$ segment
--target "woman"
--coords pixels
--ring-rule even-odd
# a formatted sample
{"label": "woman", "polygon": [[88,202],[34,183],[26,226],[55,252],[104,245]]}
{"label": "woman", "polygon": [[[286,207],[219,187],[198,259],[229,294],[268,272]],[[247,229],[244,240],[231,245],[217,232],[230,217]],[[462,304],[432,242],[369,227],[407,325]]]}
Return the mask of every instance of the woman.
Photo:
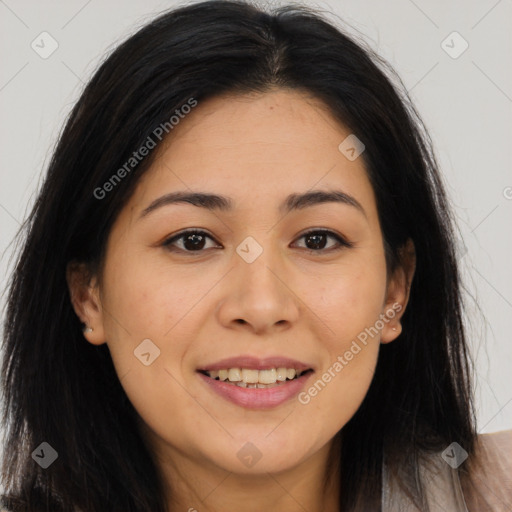
{"label": "woman", "polygon": [[270,14],[244,2],[210,1],[176,9],[157,18],[118,47],[98,69],[69,117],[29,221],[26,241],[9,289],[3,374],[7,444],[3,464],[4,502],[9,511],[85,511],[266,510],[273,506],[285,511],[507,510],[511,507],[510,462],[505,456],[511,433],[477,437],[470,384],[471,366],[465,339],[451,216],[428,137],[397,76],[375,55],[307,8],[287,7]]}

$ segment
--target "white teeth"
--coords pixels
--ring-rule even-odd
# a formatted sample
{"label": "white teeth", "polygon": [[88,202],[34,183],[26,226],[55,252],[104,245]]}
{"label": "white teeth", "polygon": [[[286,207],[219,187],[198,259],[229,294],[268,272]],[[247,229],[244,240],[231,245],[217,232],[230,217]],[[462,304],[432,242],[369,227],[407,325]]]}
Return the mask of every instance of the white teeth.
{"label": "white teeth", "polygon": [[279,381],[285,381],[287,377],[287,369],[284,367],[280,367],[278,368],[277,369],[276,376],[276,380]]}
{"label": "white teeth", "polygon": [[259,372],[258,370],[246,369],[242,369],[242,380],[247,383],[255,384],[258,383],[259,377]]}
{"label": "white teeth", "polygon": [[296,375],[296,370],[294,369],[287,369],[287,378],[289,379],[293,379]]}
{"label": "white teeth", "polygon": [[275,368],[271,368],[273,369],[265,370],[260,370],[259,373],[259,377],[258,382],[262,384],[271,384],[276,382],[276,376],[277,372]]}
{"label": "white teeth", "polygon": [[222,381],[228,381],[235,384],[240,385],[240,387],[262,387],[259,385],[271,385],[293,379],[302,375],[305,371],[297,371],[292,368],[279,367],[262,370],[248,369],[243,369],[235,367],[226,369],[206,371],[207,375],[214,379],[218,379]]}
{"label": "white teeth", "polygon": [[228,377],[230,382],[237,382],[242,381],[242,377],[240,368],[230,368],[228,371]]}

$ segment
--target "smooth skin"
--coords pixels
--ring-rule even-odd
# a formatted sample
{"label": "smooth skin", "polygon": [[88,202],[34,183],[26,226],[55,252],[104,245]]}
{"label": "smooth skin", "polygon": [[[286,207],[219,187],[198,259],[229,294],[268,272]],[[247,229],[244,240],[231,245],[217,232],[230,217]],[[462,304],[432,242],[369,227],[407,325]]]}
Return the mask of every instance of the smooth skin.
{"label": "smooth skin", "polygon": [[[326,463],[336,433],[347,423],[361,405],[373,377],[380,344],[392,342],[401,332],[400,320],[406,306],[414,270],[414,250],[410,249],[396,273],[388,274],[375,197],[361,157],[351,162],[337,147],[351,133],[332,117],[325,105],[304,92],[276,89],[263,94],[217,97],[199,103],[156,149],[158,156],[119,215],[109,235],[103,279],[94,276],[88,281],[85,267],[70,263],[67,274],[73,305],[79,318],[94,330],[83,335],[93,345],[107,344],[122,386],[140,416],[141,431],[153,449],[166,482],[170,510],[226,511],[338,511],[339,487],[333,484],[325,494],[321,490],[327,474],[336,477]],[[240,355],[290,357],[310,364],[316,370],[307,383],[311,385],[348,350],[358,335],[392,309],[395,303],[402,308],[307,405],[301,404],[296,397],[275,408],[262,411],[240,407],[213,393],[195,370],[224,358]],[[211,210],[186,203],[166,204],[141,217],[142,212],[157,198],[174,191],[214,193],[232,198],[232,211]],[[340,190],[358,200],[364,211],[339,201],[316,204],[284,214],[278,208],[288,195],[315,190]],[[147,367],[133,353],[144,339],[151,339],[161,354]],[[235,250],[249,235],[263,248],[262,254],[249,264]],[[250,441],[262,455],[254,466],[248,468],[236,454]],[[203,243],[184,237],[165,247],[164,242],[181,231],[194,228],[207,233]],[[314,229],[329,230],[352,243],[352,247],[341,246],[333,236],[303,235]]]}

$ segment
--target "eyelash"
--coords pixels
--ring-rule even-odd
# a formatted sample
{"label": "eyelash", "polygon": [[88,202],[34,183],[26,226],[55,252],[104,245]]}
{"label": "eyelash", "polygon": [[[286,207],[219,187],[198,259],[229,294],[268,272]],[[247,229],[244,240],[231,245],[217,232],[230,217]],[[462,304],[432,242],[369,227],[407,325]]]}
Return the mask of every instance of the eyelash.
{"label": "eyelash", "polygon": [[[314,229],[300,235],[299,239],[315,234],[325,235],[336,239],[340,246],[326,249],[312,249],[304,248],[305,251],[309,253],[325,253],[353,247],[353,244],[338,234],[328,230],[322,229]],[[176,252],[184,252],[189,254],[194,253],[200,253],[205,251],[205,249],[194,251],[173,247],[172,244],[177,241],[191,235],[204,235],[217,243],[214,238],[204,231],[192,229],[194,230],[190,230],[184,231],[175,235],[163,242],[162,246],[166,247],[169,251]]]}

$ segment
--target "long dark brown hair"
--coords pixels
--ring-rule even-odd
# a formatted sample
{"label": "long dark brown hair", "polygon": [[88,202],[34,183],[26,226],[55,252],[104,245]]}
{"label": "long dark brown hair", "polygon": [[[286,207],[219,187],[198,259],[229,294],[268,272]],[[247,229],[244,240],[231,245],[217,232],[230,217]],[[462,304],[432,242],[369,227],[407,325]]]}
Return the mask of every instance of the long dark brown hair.
{"label": "long dark brown hair", "polygon": [[[403,317],[403,331],[397,340],[381,347],[374,379],[360,408],[336,436],[342,440],[339,459],[341,495],[340,511],[347,512],[380,501],[383,456],[392,473],[408,462],[414,471],[401,483],[420,505],[424,493],[416,477],[421,450],[442,450],[454,440],[472,454],[476,435],[470,380],[470,364],[463,323],[460,284],[454,248],[454,226],[428,133],[395,72],[363,42],[349,36],[320,12],[295,4],[267,11],[247,2],[216,0],[182,6],[164,13],[119,45],[98,68],[70,114],[51,159],[43,185],[32,211],[17,236],[24,241],[8,286],[2,374],[5,441],[2,475],[6,505],[15,511],[166,512],[163,484],[153,457],[138,429],[137,414],[119,382],[106,344],[96,347],[84,340],[81,324],[72,307],[65,274],[69,261],[87,262],[92,273],[101,269],[110,228],[153,158],[153,151],[121,179],[104,199],[97,192],[142,144],[152,132],[192,97],[199,102],[223,93],[265,92],[275,88],[307,91],[325,103],[335,117],[367,146],[362,156],[375,193],[390,272],[400,260],[400,250],[409,238],[415,243],[417,262],[408,307]],[[34,462],[31,453],[44,441],[58,451],[58,459],[46,470]]]}

